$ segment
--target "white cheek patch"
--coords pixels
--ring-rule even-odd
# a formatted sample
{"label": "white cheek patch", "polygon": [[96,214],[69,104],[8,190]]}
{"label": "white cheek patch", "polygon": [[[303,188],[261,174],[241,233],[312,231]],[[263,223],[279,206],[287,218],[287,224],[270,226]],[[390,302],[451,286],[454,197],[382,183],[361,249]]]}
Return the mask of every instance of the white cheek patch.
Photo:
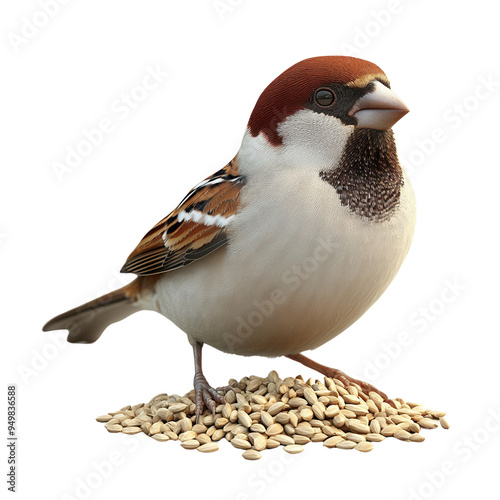
{"label": "white cheek patch", "polygon": [[227,217],[221,215],[217,215],[213,216],[196,210],[192,210],[189,212],[183,211],[179,213],[178,218],[178,222],[189,221],[200,223],[207,226],[214,226],[222,228],[227,226],[234,218],[234,215]]}
{"label": "white cheek patch", "polygon": [[317,172],[326,167],[330,168],[339,162],[348,139],[354,131],[354,127],[345,125],[338,118],[308,110],[300,110],[278,125],[278,132],[283,139],[283,155],[288,163],[293,161],[297,164],[311,168]]}
{"label": "white cheek patch", "polygon": [[354,127],[345,125],[338,118],[309,110],[301,110],[286,118],[285,121],[278,125],[278,131],[283,140],[283,144],[292,146],[301,145],[304,147],[316,146],[321,148],[330,147],[338,147],[341,149],[347,139],[353,131]]}

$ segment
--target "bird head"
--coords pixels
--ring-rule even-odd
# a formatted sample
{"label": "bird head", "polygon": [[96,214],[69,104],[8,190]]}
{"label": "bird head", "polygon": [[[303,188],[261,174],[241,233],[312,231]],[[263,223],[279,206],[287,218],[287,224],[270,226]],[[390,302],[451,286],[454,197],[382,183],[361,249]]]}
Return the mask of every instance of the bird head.
{"label": "bird head", "polygon": [[317,158],[321,157],[329,163],[336,160],[351,135],[362,129],[377,131],[384,133],[409,111],[405,105],[390,88],[389,81],[384,72],[376,65],[365,60],[344,56],[324,56],[306,59],[292,66],[276,78],[264,91],[259,98],[248,122],[247,135],[256,138],[275,149],[293,149],[295,158],[300,151],[303,157]]}

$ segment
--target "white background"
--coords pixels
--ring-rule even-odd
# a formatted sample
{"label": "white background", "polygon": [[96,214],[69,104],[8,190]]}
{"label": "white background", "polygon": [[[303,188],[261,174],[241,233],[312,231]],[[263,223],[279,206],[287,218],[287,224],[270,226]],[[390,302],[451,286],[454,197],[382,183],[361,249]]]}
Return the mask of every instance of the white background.
{"label": "white background", "polygon": [[[498,126],[500,85],[497,15],[491,2],[367,1],[356,2],[232,0],[187,2],[96,0],[58,2],[49,19],[36,0],[2,2],[0,25],[2,40],[0,230],[3,399],[8,383],[18,384],[18,498],[68,499],[85,497],[81,482],[92,482],[87,498],[163,498],[180,489],[187,497],[246,499],[307,495],[395,499],[462,498],[497,488],[500,399],[498,395]],[[451,429],[427,431],[422,445],[387,439],[368,454],[323,448],[318,442],[309,444],[301,455],[289,456],[280,449],[264,452],[261,461],[247,462],[225,441],[216,455],[184,450],[176,443],[159,443],[144,436],[113,436],[94,420],[97,415],[146,400],[160,392],[185,394],[191,387],[193,368],[191,349],[184,334],[162,317],[145,311],[109,328],[95,345],[71,345],[40,330],[47,319],[130,280],[117,272],[142,236],[172,209],[192,186],[224,165],[237,150],[253,105],[264,87],[282,71],[302,58],[328,54],[355,55],[375,62],[388,74],[394,90],[412,110],[395,128],[401,158],[410,173],[418,204],[418,221],[413,246],[397,278],[376,305],[349,330],[312,354],[315,359],[371,381],[393,396],[447,411]],[[251,374],[264,376],[273,368],[283,376],[318,376],[288,359],[245,358],[223,354],[208,347],[204,351],[206,377],[215,385]],[[59,176],[53,168],[104,119],[111,121],[113,130],[75,167]],[[168,73],[154,90],[137,90],[150,67]],[[131,92],[143,99],[130,110],[118,102]],[[97,476],[95,466],[114,457],[113,471]],[[410,340],[403,346],[397,342],[404,331]]]}

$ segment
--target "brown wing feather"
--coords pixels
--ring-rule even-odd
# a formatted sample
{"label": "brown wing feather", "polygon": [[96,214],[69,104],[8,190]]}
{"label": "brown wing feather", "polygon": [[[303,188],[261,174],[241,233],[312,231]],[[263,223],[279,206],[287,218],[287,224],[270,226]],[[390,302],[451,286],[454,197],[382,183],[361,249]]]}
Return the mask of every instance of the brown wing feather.
{"label": "brown wing feather", "polygon": [[178,207],[153,227],[144,237],[128,258],[121,272],[131,272],[141,276],[148,276],[173,270],[185,266],[225,245],[227,241],[226,229],[231,217],[237,214],[241,189],[245,181],[244,177],[239,174],[236,160],[234,158],[229,164],[191,190]]}

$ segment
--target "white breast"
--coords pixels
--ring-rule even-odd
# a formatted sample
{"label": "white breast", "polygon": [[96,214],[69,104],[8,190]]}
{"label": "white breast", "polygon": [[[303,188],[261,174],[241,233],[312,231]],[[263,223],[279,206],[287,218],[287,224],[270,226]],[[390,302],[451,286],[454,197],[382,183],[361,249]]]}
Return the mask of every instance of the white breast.
{"label": "white breast", "polygon": [[242,208],[229,227],[230,242],[228,246],[185,268],[165,275],[158,283],[155,301],[156,309],[170,319],[186,332],[190,340],[206,343],[220,350],[245,355],[277,356],[296,353],[318,347],[340,333],[360,317],[380,296],[395,276],[408,251],[413,234],[415,219],[413,191],[406,175],[397,212],[389,221],[371,222],[356,216],[341,205],[334,188],[319,178],[317,161],[311,164],[292,169],[288,163],[285,172],[278,167],[261,170],[261,175],[251,175],[242,193]]}

